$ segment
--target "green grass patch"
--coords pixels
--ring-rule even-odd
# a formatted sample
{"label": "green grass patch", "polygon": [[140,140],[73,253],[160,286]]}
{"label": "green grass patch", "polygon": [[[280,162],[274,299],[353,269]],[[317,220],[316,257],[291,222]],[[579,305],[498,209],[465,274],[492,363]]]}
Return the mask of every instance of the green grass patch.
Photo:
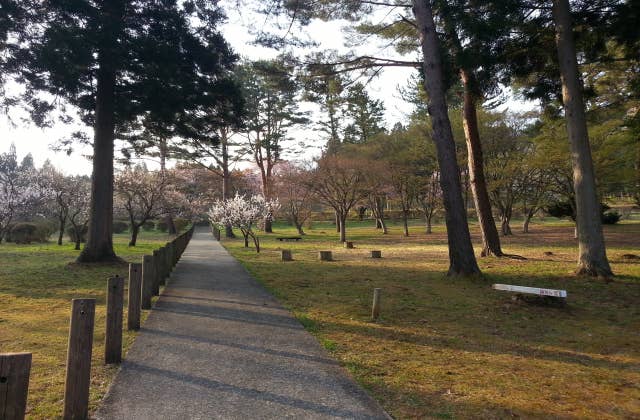
{"label": "green grass patch", "polygon": [[[296,233],[286,225],[275,225],[273,235],[261,234],[262,253],[243,248],[241,240],[223,240],[223,244],[296,315],[299,320],[395,418],[606,418],[640,418],[640,261],[625,258],[624,254],[640,254],[640,222],[629,220],[605,228],[610,261],[617,276],[613,283],[573,276],[578,251],[571,223],[556,220],[543,222],[535,220],[529,234],[520,234],[514,221],[514,236],[502,238],[504,251],[527,259],[485,258],[478,260],[484,275],[473,279],[448,278],[444,275],[449,264],[444,226],[435,226],[433,235],[426,235],[420,221],[411,221],[411,237],[402,237],[400,224],[392,224],[388,236],[374,229],[371,221],[348,223],[348,239],[355,242],[355,249],[344,249],[338,241],[338,235],[331,223],[315,223],[300,242],[279,243],[275,238]],[[543,307],[512,300],[512,294],[491,290],[492,282],[566,289],[569,296],[567,308]],[[372,293],[375,287],[382,287],[381,316],[377,324],[370,321]],[[333,250],[334,262],[317,261],[319,250]],[[292,249],[294,262],[281,262],[279,250]],[[367,257],[371,249],[381,250],[383,258],[376,261]],[[473,224],[472,235],[479,254],[479,230]]]}
{"label": "green grass patch", "polygon": [[[107,278],[116,275],[128,278],[128,267],[127,263],[115,264],[78,264],[74,262],[80,251],[73,250],[74,244],[66,242],[60,246],[54,243],[23,245],[0,243],[0,347],[0,352],[33,352],[33,361],[30,380],[27,417],[35,419],[61,418],[71,298],[96,298],[96,311],[90,397],[90,406],[93,411],[101,400],[118,367],[104,365],[105,302]],[[128,262],[140,262],[143,254],[150,254],[173,237],[156,232],[142,232],[137,247],[128,247],[128,234],[113,235],[116,254]],[[133,341],[135,334],[125,331],[123,339],[125,351]],[[125,291],[125,318],[127,304]],[[145,318],[148,311],[142,311]]]}

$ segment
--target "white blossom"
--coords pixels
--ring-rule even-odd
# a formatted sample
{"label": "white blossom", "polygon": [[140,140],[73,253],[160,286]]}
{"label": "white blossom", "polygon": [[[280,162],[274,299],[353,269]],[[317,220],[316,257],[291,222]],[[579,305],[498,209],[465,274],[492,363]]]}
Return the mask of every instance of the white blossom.
{"label": "white blossom", "polygon": [[253,228],[258,221],[263,220],[271,219],[275,211],[279,208],[279,204],[278,200],[266,200],[263,196],[257,195],[248,197],[236,194],[233,199],[215,201],[208,214],[211,222],[216,225],[221,226],[225,226],[230,225],[241,230],[245,240],[245,247],[248,247],[248,238],[251,237],[254,241],[258,253],[259,251],[259,242]]}

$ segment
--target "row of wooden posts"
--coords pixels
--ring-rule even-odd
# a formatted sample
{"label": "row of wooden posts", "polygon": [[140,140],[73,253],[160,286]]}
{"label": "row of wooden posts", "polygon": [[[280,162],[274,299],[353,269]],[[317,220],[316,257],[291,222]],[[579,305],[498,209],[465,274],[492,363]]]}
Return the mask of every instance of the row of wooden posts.
{"label": "row of wooden posts", "polygon": [[[72,299],[64,398],[64,419],[86,419],[88,415],[90,376],[96,299]],[[140,326],[141,309],[151,309],[152,297],[159,295],[159,287],[164,284],[186,248],[193,234],[193,227],[151,254],[143,256],[142,263],[130,263],[129,268],[128,311],[127,324],[128,330],[138,330]],[[0,354],[0,420],[22,420],[25,416],[32,357],[31,353]],[[105,349],[104,359],[106,364],[120,363],[122,359],[122,340],[124,293],[124,278],[116,276],[108,279],[107,286]]]}

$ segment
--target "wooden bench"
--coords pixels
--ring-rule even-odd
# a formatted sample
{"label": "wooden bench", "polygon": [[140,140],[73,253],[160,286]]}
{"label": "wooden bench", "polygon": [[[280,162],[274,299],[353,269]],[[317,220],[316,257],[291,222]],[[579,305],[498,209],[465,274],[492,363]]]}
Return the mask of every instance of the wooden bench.
{"label": "wooden bench", "polygon": [[294,241],[292,240],[298,241],[302,239],[303,238],[298,236],[295,236],[291,237],[278,237],[276,238],[277,240],[282,242],[283,241]]}
{"label": "wooden bench", "polygon": [[492,287],[494,290],[505,291],[528,295],[533,295],[539,298],[542,298],[543,302],[548,303],[556,303],[562,306],[566,304],[567,293],[566,290],[552,289],[522,286],[503,284],[493,284]]}

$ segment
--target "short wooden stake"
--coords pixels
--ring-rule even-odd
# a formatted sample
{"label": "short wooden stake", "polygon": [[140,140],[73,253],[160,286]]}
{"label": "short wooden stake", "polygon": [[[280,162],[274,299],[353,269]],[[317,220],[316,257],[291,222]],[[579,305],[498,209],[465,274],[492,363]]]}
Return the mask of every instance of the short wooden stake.
{"label": "short wooden stake", "polygon": [[332,261],[332,252],[330,251],[319,251],[319,260],[324,261]]}
{"label": "short wooden stake", "polygon": [[140,326],[141,308],[141,297],[142,275],[142,265],[139,263],[131,263],[129,266],[128,303],[128,312],[127,326],[128,330],[139,330]]}
{"label": "short wooden stake", "polygon": [[154,269],[153,256],[149,255],[144,255],[142,265],[142,282],[141,309],[151,309],[151,305],[153,293],[154,274]]}
{"label": "short wooden stake", "polygon": [[5,354],[0,354],[0,419],[5,420],[21,420],[25,418],[25,415],[32,358],[32,353],[7,353]]}
{"label": "short wooden stake", "polygon": [[105,364],[120,363],[122,358],[122,338],[123,310],[124,278],[116,277],[108,278],[107,303],[106,325],[105,340]]}
{"label": "short wooden stake", "polygon": [[292,261],[292,254],[291,250],[281,250],[281,260],[284,261]]}
{"label": "short wooden stake", "polygon": [[378,319],[380,312],[380,300],[381,288],[374,288],[373,300],[372,307],[372,314],[371,316],[373,321],[375,321]]}
{"label": "short wooden stake", "polygon": [[346,241],[345,243],[344,241],[344,248],[351,249],[355,248],[354,247],[354,243],[350,241]]}
{"label": "short wooden stake", "polygon": [[88,415],[88,409],[91,363],[93,337],[95,313],[95,299],[72,299],[72,306],[69,337],[64,399],[64,419],[86,419]]}
{"label": "short wooden stake", "polygon": [[379,250],[372,250],[371,253],[371,258],[378,259],[382,257],[381,255],[381,251]]}

